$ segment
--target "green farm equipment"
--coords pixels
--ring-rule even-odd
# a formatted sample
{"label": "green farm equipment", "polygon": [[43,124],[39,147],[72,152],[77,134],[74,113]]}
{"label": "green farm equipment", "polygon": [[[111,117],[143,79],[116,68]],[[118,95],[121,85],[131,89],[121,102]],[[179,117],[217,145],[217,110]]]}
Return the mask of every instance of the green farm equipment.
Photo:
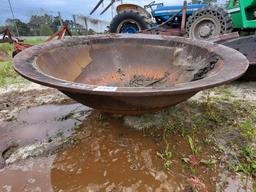
{"label": "green farm equipment", "polygon": [[227,12],[229,13],[232,20],[233,28],[233,29],[238,30],[251,29],[254,31],[255,31],[256,25],[256,0],[230,0],[226,8]]}
{"label": "green farm equipment", "polygon": [[213,7],[209,6],[196,11],[187,19],[187,26],[186,30],[189,37],[196,39],[206,39],[206,40],[212,36],[219,35],[233,31],[237,31],[241,33],[247,35],[253,33],[254,35],[256,28],[256,0],[228,0],[225,7]]}

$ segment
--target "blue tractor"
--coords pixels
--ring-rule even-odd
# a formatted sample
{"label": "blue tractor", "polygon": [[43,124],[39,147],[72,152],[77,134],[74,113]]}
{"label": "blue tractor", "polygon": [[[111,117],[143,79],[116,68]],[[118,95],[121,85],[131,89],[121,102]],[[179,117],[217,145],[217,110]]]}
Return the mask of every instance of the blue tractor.
{"label": "blue tractor", "polygon": [[180,29],[182,24],[182,20],[183,16],[182,11],[186,6],[185,19],[185,33],[190,37],[196,39],[207,39],[214,36],[230,32],[232,29],[232,22],[230,18],[228,13],[223,8],[217,7],[213,7],[206,4],[186,4],[186,1],[183,5],[171,6],[166,6],[162,3],[157,3],[153,2],[143,7],[133,4],[122,4],[117,7],[117,14],[111,22],[110,27],[110,33],[136,33],[142,31],[148,31],[154,29],[161,28],[161,30]]}

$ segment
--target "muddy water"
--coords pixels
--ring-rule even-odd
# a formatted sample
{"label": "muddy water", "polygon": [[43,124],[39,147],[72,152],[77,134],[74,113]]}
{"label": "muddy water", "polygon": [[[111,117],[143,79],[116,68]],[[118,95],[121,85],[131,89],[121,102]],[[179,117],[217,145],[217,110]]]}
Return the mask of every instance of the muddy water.
{"label": "muddy water", "polygon": [[15,192],[30,191],[28,192],[35,191],[42,191],[46,192],[51,191],[51,185],[50,178],[51,166],[55,156],[51,156],[49,157],[43,157],[32,159],[28,159],[28,160],[11,165],[2,169],[0,169],[0,191],[3,192],[8,192],[12,191]]}
{"label": "muddy water", "polygon": [[[171,159],[172,163],[168,169],[164,168],[162,159],[157,154],[163,150],[163,142],[156,136],[150,136],[140,131],[128,128],[124,126],[122,120],[110,118],[100,121],[92,116],[81,125],[82,131],[77,137],[80,141],[80,144],[57,155],[53,163],[51,173],[51,182],[54,191],[150,191],[187,191],[191,190],[194,183],[198,181],[198,187],[202,190],[206,190],[215,191],[216,175],[216,169],[210,169],[204,166],[198,167],[192,169],[181,161],[181,155],[192,154],[186,142],[178,136],[173,137],[170,145],[174,146],[175,150],[180,151],[181,153],[173,151],[176,157]],[[204,152],[205,158],[208,158],[208,153]]]}
{"label": "muddy water", "polygon": [[35,107],[28,109],[22,110],[12,122],[0,122],[0,150],[1,152],[5,146],[14,144],[22,146],[30,144],[36,141],[47,139],[59,133],[65,136],[70,136],[73,132],[72,128],[82,120],[71,118],[65,118],[70,112],[80,110],[84,110],[87,108],[78,104],[72,104],[70,105],[50,105]]}
{"label": "muddy water", "polygon": [[[168,159],[170,163],[168,167],[164,166],[167,159],[160,157],[166,149],[166,144],[162,138],[162,129],[155,131],[148,130],[140,131],[129,128],[124,125],[123,118],[103,115],[96,112],[84,113],[90,109],[77,104],[71,105],[49,105],[37,107],[22,111],[14,122],[0,122],[1,127],[0,131],[1,143],[1,147],[10,140],[18,142],[20,146],[26,145],[52,137],[61,132],[65,136],[73,135],[73,139],[80,142],[75,145],[64,149],[51,156],[44,156],[27,159],[7,166],[0,170],[0,191],[191,191],[196,188],[199,191],[215,191],[220,179],[224,180],[227,177],[221,178],[223,171],[218,164],[206,165],[197,163],[193,165],[184,162],[182,158],[187,158],[193,154],[186,139],[178,134],[174,134],[168,138],[169,147],[168,151],[173,155]],[[201,148],[198,156],[198,160],[212,160],[216,158],[211,147],[200,142],[196,144]],[[224,189],[229,187],[227,182],[226,185],[218,191],[225,191]],[[232,177],[228,177],[232,186]],[[238,189],[233,186],[231,191]],[[202,141],[203,135],[199,135]]]}
{"label": "muddy water", "polygon": [[[22,110],[12,122],[0,122],[0,150],[1,152],[8,148],[11,152],[17,148],[35,143],[49,140],[50,138],[61,134],[63,137],[67,137],[74,133],[74,127],[81,123],[85,116],[75,117],[67,117],[75,113],[79,113],[82,111],[90,110],[88,108],[79,104],[72,104],[68,105],[48,105],[30,108],[28,109]],[[52,156],[34,158],[12,164],[1,169],[0,170],[0,191],[51,191],[51,184],[50,180],[51,166],[56,155],[50,155]]]}

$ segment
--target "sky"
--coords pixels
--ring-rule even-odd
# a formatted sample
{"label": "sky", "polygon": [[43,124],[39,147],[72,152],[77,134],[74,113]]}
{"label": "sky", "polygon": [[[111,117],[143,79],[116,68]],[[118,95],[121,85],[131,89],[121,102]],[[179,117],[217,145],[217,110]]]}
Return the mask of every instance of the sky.
{"label": "sky", "polygon": [[[99,0],[10,0],[13,7],[14,14],[15,18],[18,18],[25,22],[29,21],[30,16],[34,14],[41,14],[46,13],[54,15],[57,15],[59,10],[64,19],[72,19],[72,14],[88,16],[90,12]],[[7,18],[12,18],[11,12],[9,7],[8,0],[0,0],[0,25],[3,25]],[[91,17],[103,20],[110,21],[112,17],[111,10],[110,8],[102,17],[98,14],[104,9],[101,5],[98,9]],[[134,3],[143,6],[149,3],[154,0],[123,0],[124,3]],[[156,2],[162,2],[167,5],[173,5],[182,4],[183,0],[156,0]],[[104,0],[104,6],[107,6],[111,0]],[[118,1],[115,5],[119,5]]]}

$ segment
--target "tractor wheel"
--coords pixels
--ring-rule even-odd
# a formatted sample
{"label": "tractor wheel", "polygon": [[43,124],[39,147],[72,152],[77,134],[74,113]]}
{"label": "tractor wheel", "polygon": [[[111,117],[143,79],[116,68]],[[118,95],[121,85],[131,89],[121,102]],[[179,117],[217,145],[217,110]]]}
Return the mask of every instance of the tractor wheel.
{"label": "tractor wheel", "polygon": [[186,26],[186,30],[189,37],[195,39],[206,40],[210,38],[211,37],[216,36],[222,34],[228,33],[232,31],[232,21],[229,15],[224,9],[216,7],[207,7],[209,8],[205,8],[198,10],[199,11],[193,13],[188,19]]}
{"label": "tractor wheel", "polygon": [[146,18],[135,11],[130,10],[128,11],[124,11],[115,16],[112,21],[110,25],[110,32],[113,33],[137,33],[142,30],[149,28],[149,26],[147,22],[146,23]]}

